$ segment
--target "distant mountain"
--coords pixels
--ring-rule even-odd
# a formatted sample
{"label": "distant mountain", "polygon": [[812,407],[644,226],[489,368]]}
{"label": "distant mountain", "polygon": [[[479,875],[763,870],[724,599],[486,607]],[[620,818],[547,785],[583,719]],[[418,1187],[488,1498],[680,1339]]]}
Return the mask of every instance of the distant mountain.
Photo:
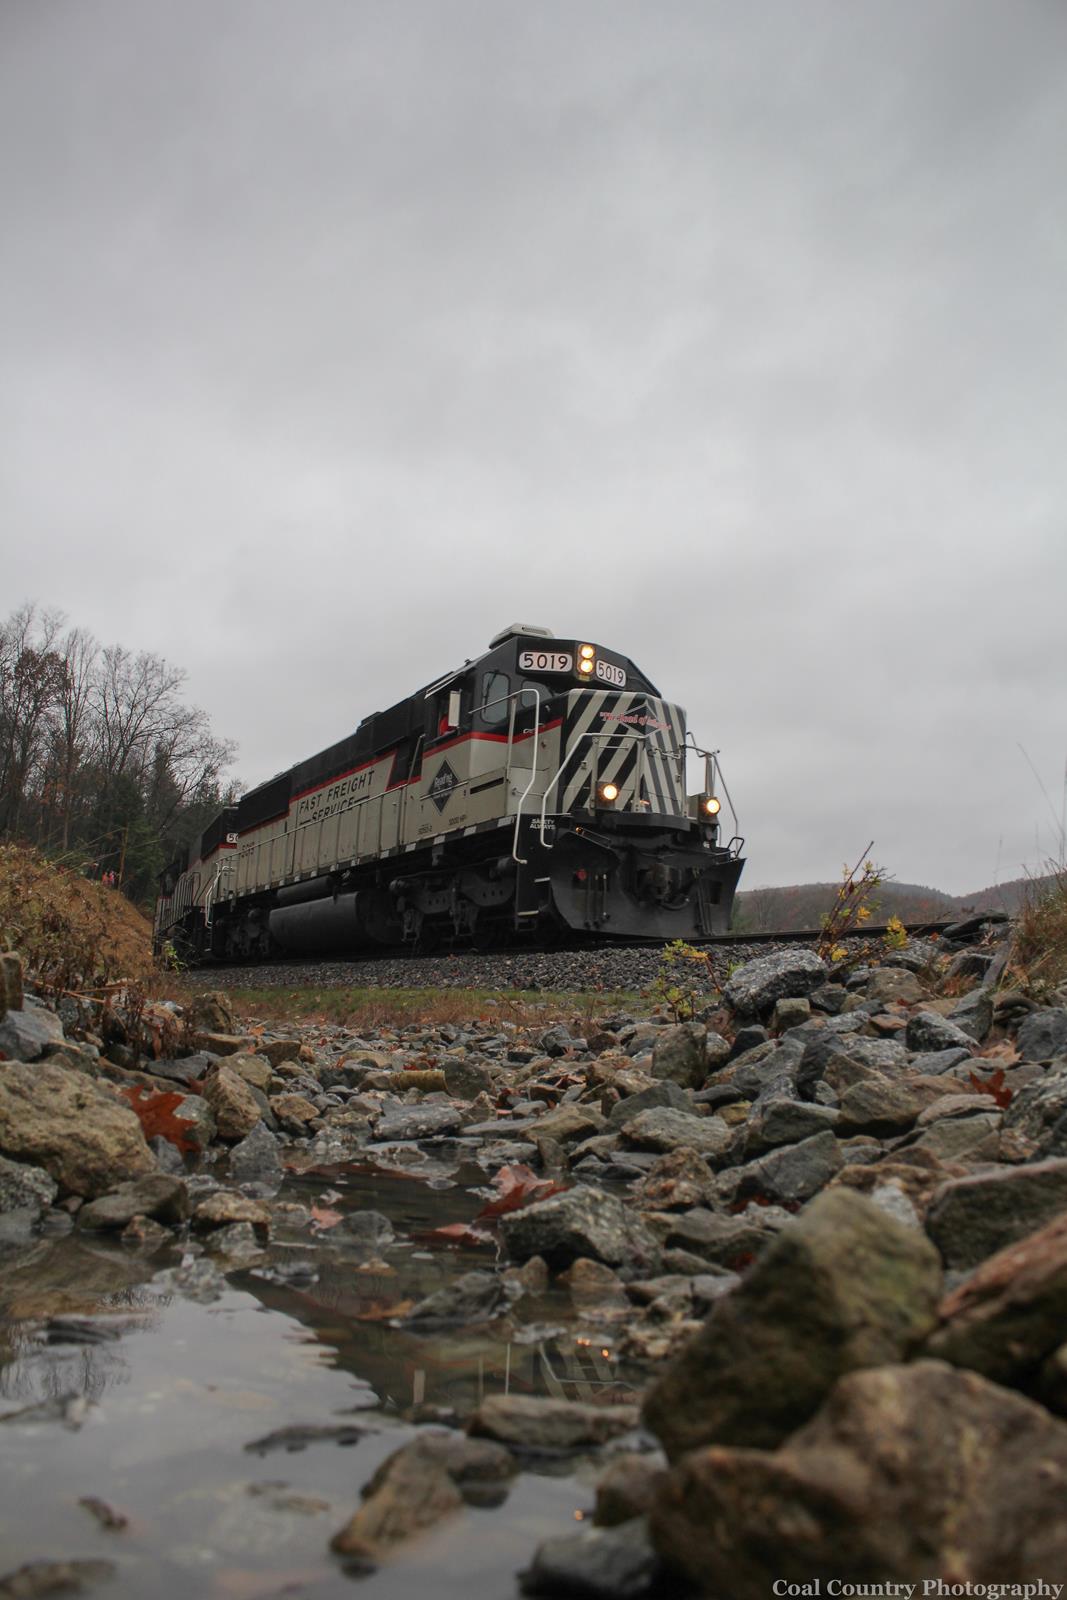
{"label": "distant mountain", "polygon": [[[1020,878],[957,897],[927,886],[888,882],[879,887],[875,897],[874,920],[881,923],[895,915],[905,923],[946,919],[982,910],[999,910],[1014,916],[1027,895],[1049,880]],[[738,892],[732,926],[736,931],[761,932],[818,929],[821,917],[832,907],[840,885],[833,883],[817,883],[782,887],[759,888]]]}

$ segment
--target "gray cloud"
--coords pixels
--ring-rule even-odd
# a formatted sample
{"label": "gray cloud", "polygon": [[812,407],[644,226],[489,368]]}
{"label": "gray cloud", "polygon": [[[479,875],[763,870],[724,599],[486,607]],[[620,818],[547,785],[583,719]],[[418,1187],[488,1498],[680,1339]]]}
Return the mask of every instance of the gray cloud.
{"label": "gray cloud", "polygon": [[225,7],[89,0],[77,6],[10,5],[0,19],[0,338],[0,490],[8,599],[54,602],[106,638],[157,649],[189,669],[191,693],[241,746],[240,774],[251,782],[340,735],[371,711],[480,650],[499,625],[519,617],[625,649],[688,711],[696,732],[721,746],[750,847],[750,884],[830,876],[874,834],[879,857],[900,877],[962,891],[1038,863],[1055,845],[1049,813],[1019,743],[1057,796],[1067,745],[1063,419],[1067,12],[1042,0],[812,1],[562,5],[233,1]]}

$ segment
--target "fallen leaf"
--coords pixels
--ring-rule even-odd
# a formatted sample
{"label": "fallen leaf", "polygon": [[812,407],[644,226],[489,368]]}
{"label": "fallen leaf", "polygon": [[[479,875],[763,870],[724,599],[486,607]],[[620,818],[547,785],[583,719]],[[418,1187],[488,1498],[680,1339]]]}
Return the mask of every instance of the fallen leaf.
{"label": "fallen leaf", "polygon": [[173,1144],[183,1154],[193,1153],[197,1148],[196,1128],[189,1120],[179,1118],[174,1114],[186,1097],[176,1091],[150,1091],[139,1084],[120,1088],[118,1093],[127,1100],[140,1122],[146,1140],[161,1136]]}
{"label": "fallen leaf", "polygon": [[550,1179],[538,1177],[527,1165],[520,1164],[502,1166],[491,1180],[499,1192],[497,1198],[489,1202],[477,1215],[476,1221],[490,1220],[522,1208],[528,1204],[562,1191],[564,1186]]}
{"label": "fallen leaf", "polygon": [[388,1305],[373,1305],[357,1314],[356,1320],[363,1322],[378,1322],[403,1317],[411,1310],[415,1303],[412,1299],[408,1299]]}
{"label": "fallen leaf", "polygon": [[311,1208],[311,1226],[316,1231],[326,1231],[338,1225],[343,1219],[343,1213],[328,1208],[314,1205]]}

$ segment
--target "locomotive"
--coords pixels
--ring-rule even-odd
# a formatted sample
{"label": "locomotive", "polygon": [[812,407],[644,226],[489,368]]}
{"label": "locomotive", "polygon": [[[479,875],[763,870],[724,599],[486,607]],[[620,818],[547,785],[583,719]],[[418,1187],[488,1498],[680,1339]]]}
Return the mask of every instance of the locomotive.
{"label": "locomotive", "polygon": [[[696,940],[727,930],[744,847],[715,752],[700,750],[686,730],[685,717],[627,657],[580,639],[558,640],[548,629],[516,623],[494,636],[485,654],[360,723],[353,734],[248,792],[214,820],[191,850],[162,874],[154,924],[157,949],[170,945],[185,959],[260,960],[279,953],[357,953],[394,945],[428,950],[444,941],[480,945],[565,933],[651,940]],[[687,754],[703,759],[703,789],[686,796]],[[734,835],[723,843],[720,789],[733,819]]]}

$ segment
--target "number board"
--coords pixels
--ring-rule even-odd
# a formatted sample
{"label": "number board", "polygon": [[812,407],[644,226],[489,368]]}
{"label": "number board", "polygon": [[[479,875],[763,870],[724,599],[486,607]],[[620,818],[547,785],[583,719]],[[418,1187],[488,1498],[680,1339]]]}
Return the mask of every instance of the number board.
{"label": "number board", "polygon": [[518,662],[520,670],[544,672],[570,672],[573,667],[573,658],[571,654],[562,652],[525,650],[519,653]]}
{"label": "number board", "polygon": [[626,682],[626,675],[624,670],[604,660],[598,659],[595,665],[595,675],[598,680],[609,683],[618,687],[623,687]]}

